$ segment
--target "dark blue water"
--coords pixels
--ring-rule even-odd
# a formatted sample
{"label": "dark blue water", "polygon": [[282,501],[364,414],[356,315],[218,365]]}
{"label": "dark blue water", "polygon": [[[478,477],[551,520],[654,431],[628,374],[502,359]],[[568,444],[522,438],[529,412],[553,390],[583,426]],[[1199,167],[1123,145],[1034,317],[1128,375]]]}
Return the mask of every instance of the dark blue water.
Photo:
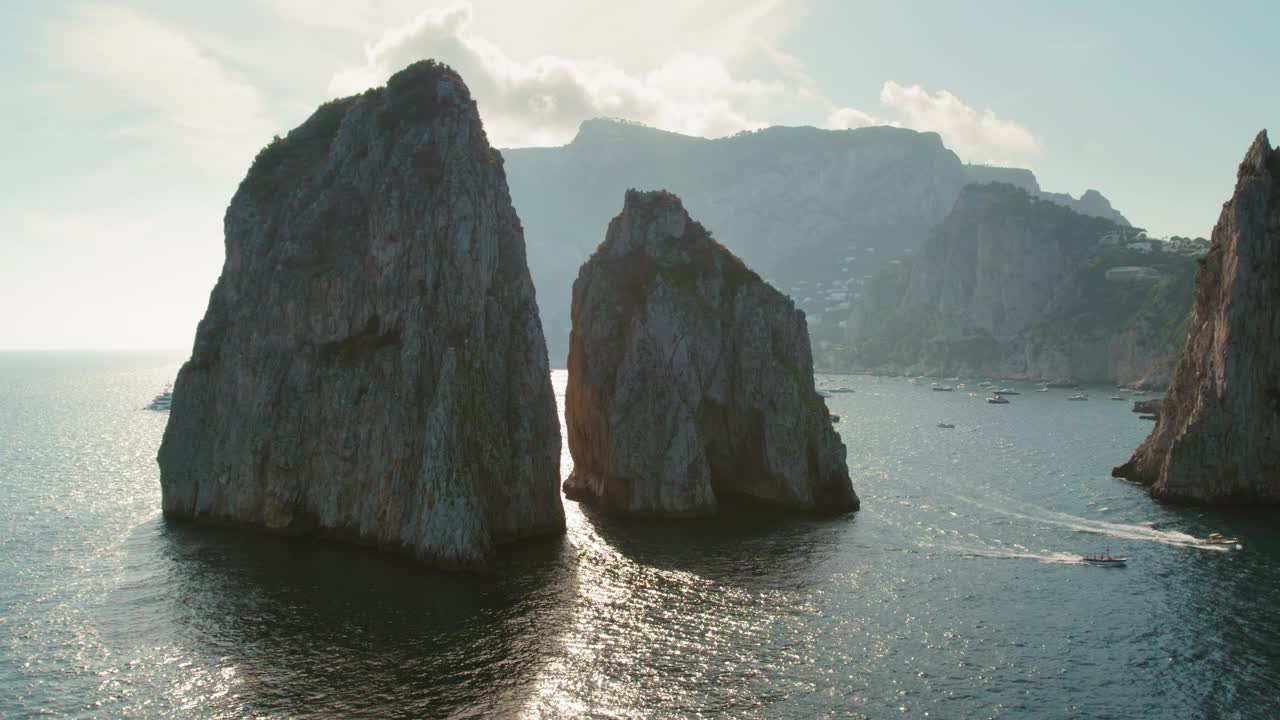
{"label": "dark blue water", "polygon": [[[900,379],[822,376],[819,384],[857,390],[831,396],[864,510],[847,518],[820,521],[749,513],[702,524],[626,523],[595,516],[568,501],[568,536],[514,549],[483,577],[434,573],[365,549],[166,524],[160,517],[155,453],[167,416],[139,409],[176,373],[178,358],[140,355],[0,355],[0,716],[103,717],[599,717],[1274,718],[1280,691],[1280,531],[1258,515],[1163,508],[1137,488],[1107,477],[1151,427],[1098,389],[1089,402],[1065,402],[1065,392],[1024,393],[1007,406],[991,406],[967,390],[941,394]],[[1086,567],[1074,558],[1106,548],[1132,558],[1126,570]],[[1212,531],[1242,538],[1245,550],[1212,550],[1194,544]]]}

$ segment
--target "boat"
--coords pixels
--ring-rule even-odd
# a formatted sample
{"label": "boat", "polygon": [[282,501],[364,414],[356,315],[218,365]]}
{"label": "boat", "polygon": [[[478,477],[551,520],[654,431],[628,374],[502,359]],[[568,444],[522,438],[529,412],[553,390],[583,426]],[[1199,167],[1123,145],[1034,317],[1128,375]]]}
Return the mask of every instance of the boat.
{"label": "boat", "polygon": [[1009,388],[1004,388],[1002,389],[994,390],[993,394],[998,396],[1013,395],[1020,395],[1020,392],[1014,390]]}
{"label": "boat", "polygon": [[1046,385],[1045,387],[1041,387],[1037,389],[1037,392],[1047,392],[1050,390],[1049,389]]}
{"label": "boat", "polygon": [[1111,395],[1110,400],[1117,401],[1122,401],[1126,398],[1124,398],[1120,396],[1112,396]]}
{"label": "boat", "polygon": [[990,404],[1010,404],[1010,402],[1007,398],[997,395],[986,399],[986,402]]}
{"label": "boat", "polygon": [[941,391],[950,392],[954,390],[954,388],[950,386],[944,386],[934,385],[931,390],[937,391]]}
{"label": "boat", "polygon": [[827,398],[833,397],[831,393],[821,390],[817,390],[817,393],[820,397]]}
{"label": "boat", "polygon": [[1086,401],[1089,399],[1087,395],[1083,393],[1076,393],[1065,398],[1070,401]]}
{"label": "boat", "polygon": [[829,392],[833,394],[852,393],[855,391],[853,389],[841,387],[842,388],[838,388],[832,389]]}
{"label": "boat", "polygon": [[948,429],[954,429],[955,425],[949,423],[941,422],[937,424],[937,428]]}
{"label": "boat", "polygon": [[155,397],[145,409],[157,411],[166,411],[171,409],[172,401],[172,385],[167,385],[163,391]]}
{"label": "boat", "polygon": [[1205,539],[1200,541],[1200,544],[1205,545],[1234,545],[1242,548],[1242,545],[1237,538],[1225,538],[1219,533],[1212,533]]}
{"label": "boat", "polygon": [[1086,555],[1081,557],[1081,562],[1092,565],[1107,567],[1122,567],[1126,565],[1127,558],[1121,557],[1113,557],[1108,546],[1105,555],[1100,555],[1092,556]]}

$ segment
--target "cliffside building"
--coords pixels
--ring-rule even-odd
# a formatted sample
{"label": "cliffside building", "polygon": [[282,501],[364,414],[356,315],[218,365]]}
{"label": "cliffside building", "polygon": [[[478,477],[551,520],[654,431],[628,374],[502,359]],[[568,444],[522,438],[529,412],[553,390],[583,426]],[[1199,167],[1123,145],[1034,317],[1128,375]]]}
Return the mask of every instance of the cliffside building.
{"label": "cliffside building", "polygon": [[1154,268],[1146,266],[1121,266],[1108,269],[1105,274],[1108,281],[1117,282],[1134,282],[1158,280],[1161,276],[1160,272]]}

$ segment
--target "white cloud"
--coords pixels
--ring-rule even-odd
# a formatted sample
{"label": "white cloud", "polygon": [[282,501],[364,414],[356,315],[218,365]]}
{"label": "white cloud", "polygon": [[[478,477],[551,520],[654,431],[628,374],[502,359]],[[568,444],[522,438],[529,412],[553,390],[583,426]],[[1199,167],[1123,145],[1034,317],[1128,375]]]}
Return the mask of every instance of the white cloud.
{"label": "white cloud", "polygon": [[94,80],[83,92],[101,95],[98,105],[140,118],[116,129],[110,137],[142,140],[150,145],[170,143],[177,145],[199,163],[242,168],[247,154],[263,144],[274,128],[263,95],[252,85],[231,72],[189,34],[174,26],[129,8],[94,6],[79,9],[75,15],[53,25],[49,45],[56,61],[65,68]]}
{"label": "white cloud", "polygon": [[842,107],[833,110],[828,114],[825,126],[830,129],[850,129],[887,124],[886,122],[855,108]]}
{"label": "white cloud", "polygon": [[944,90],[931,95],[919,85],[904,86],[892,81],[883,83],[880,95],[881,103],[899,113],[904,126],[912,129],[939,132],[946,145],[968,160],[1001,164],[1027,163],[1040,153],[1040,142],[1027,128],[1015,122],[1003,119],[990,109],[978,111],[953,94]]}
{"label": "white cloud", "polygon": [[919,86],[885,82],[879,96],[887,117],[851,107],[837,107],[813,86],[799,61],[768,43],[751,40],[750,29],[775,17],[781,4],[774,0],[764,0],[734,15],[733,29],[724,31],[725,38],[762,56],[783,79],[767,81],[736,78],[723,58],[741,55],[721,49],[711,55],[675,49],[654,69],[630,72],[608,58],[582,59],[545,54],[521,61],[478,30],[472,4],[465,1],[426,10],[405,25],[392,28],[366,50],[364,63],[340,70],[330,81],[330,93],[344,96],[384,83],[391,73],[418,60],[431,57],[451,65],[463,76],[477,101],[492,143],[503,147],[561,144],[570,140],[581,121],[595,116],[614,116],[681,133],[714,137],[782,122],[810,122],[819,117],[828,128],[854,128],[875,125],[894,125],[939,133],[946,144],[967,160],[1000,163],[1027,162],[1039,154],[1039,141],[1024,126],[997,116],[992,110],[977,111],[946,90],[932,95]]}
{"label": "white cloud", "polygon": [[582,60],[546,55],[523,61],[515,60],[496,44],[472,31],[472,9],[468,3],[424,12],[407,25],[390,30],[366,52],[366,63],[337,72],[329,86],[332,94],[349,94],[383,83],[392,72],[427,56],[449,64],[463,76],[478,104],[491,141],[499,146],[560,144],[570,139],[581,120],[598,116],[617,116],[673,131],[702,136],[718,136],[763,126],[764,121],[750,116],[745,107],[789,92],[782,84],[736,80],[719,58],[676,50],[662,66],[643,74],[630,73],[604,58]]}

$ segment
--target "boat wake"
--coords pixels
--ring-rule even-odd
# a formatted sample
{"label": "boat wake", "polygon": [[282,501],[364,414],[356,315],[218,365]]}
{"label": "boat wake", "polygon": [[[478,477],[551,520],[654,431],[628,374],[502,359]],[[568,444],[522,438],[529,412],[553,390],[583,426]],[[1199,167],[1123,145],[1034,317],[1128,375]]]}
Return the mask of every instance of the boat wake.
{"label": "boat wake", "polygon": [[990,511],[1031,522],[1066,528],[1081,533],[1100,535],[1113,538],[1137,541],[1152,542],[1178,547],[1187,547],[1202,550],[1223,552],[1228,550],[1229,546],[1204,544],[1205,540],[1190,534],[1177,531],[1156,529],[1149,523],[1129,524],[1090,519],[1024,505],[1022,512],[980,503],[964,496],[956,495],[958,499]]}
{"label": "boat wake", "polygon": [[952,546],[937,546],[943,549],[965,557],[989,559],[1012,559],[1031,560],[1048,564],[1083,564],[1081,557],[1076,554],[1063,552],[1043,551],[1038,552],[1027,550],[992,548],[979,548]]}

